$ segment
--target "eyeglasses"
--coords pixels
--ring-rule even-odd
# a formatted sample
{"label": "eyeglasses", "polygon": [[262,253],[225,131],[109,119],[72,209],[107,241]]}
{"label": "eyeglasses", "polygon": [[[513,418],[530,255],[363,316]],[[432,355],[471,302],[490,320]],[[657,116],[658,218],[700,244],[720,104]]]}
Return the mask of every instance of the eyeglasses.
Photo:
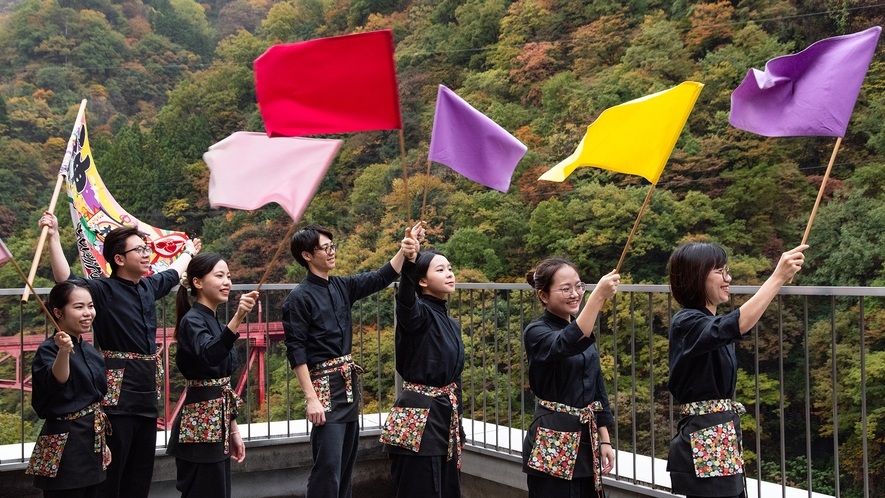
{"label": "eyeglasses", "polygon": [[713,273],[718,273],[724,280],[726,277],[730,277],[732,276],[730,268],[726,266],[724,266],[724,267],[712,270]]}
{"label": "eyeglasses", "polygon": [[328,255],[332,255],[337,249],[338,245],[335,243],[329,243],[329,244],[318,247],[314,250],[320,250],[324,252]]}
{"label": "eyeglasses", "polygon": [[574,292],[580,295],[584,293],[586,288],[585,283],[580,282],[574,286],[563,287],[555,290],[562,293],[563,296],[566,297],[570,296]]}
{"label": "eyeglasses", "polygon": [[120,254],[124,255],[128,253],[133,251],[137,252],[140,256],[148,256],[153,254],[153,249],[147,245],[142,246],[138,246],[134,248],[125,251]]}

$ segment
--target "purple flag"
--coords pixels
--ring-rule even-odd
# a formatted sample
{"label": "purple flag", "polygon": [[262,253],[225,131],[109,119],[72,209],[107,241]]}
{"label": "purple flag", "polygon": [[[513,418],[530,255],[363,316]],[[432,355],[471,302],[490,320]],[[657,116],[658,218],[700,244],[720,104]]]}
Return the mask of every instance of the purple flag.
{"label": "purple flag", "polygon": [[881,27],[876,26],[854,34],[820,40],[799,53],[775,58],[767,62],[764,73],[752,67],[741,84],[732,94],[729,122],[737,128],[765,136],[824,136],[843,137],[881,32]]}
{"label": "purple flag", "polygon": [[507,192],[514,171],[518,163],[527,152],[527,147],[491,119],[478,111],[448,88],[440,84],[439,89],[428,159],[445,165],[471,180],[503,192]]}

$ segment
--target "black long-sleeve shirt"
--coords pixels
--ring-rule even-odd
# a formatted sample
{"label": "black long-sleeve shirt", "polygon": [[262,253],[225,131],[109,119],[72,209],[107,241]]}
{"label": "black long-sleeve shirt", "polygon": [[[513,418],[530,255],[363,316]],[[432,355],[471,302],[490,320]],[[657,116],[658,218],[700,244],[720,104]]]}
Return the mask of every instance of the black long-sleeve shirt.
{"label": "black long-sleeve shirt", "polygon": [[318,363],[351,353],[353,333],[351,309],[354,302],[385,288],[397,278],[398,274],[388,262],[379,270],[346,277],[330,276],[327,280],[309,272],[306,278],[290,292],[283,304],[282,316],[288,360],[292,368],[306,363],[310,369]]}
{"label": "black long-sleeve shirt", "polygon": [[184,316],[178,328],[176,364],[183,376],[189,380],[214,379],[231,376],[237,365],[237,354],[233,347],[240,334],[232,331],[227,327],[220,324],[215,313],[203,304],[197,302]]}
{"label": "black long-sleeve shirt", "polygon": [[529,324],[524,331],[525,349],[529,364],[529,380],[531,389],[537,398],[578,408],[586,407],[595,401],[600,401],[603,407],[603,411],[596,413],[598,426],[609,426],[614,420],[609,404],[601,369],[599,355],[595,345],[595,336],[585,337],[575,321],[570,322],[546,310],[542,316]]}
{"label": "black long-sleeve shirt", "polygon": [[32,406],[39,417],[45,419],[54,418],[76,412],[85,407],[101,400],[107,392],[107,384],[103,357],[92,345],[72,336],[75,351],[75,355],[69,355],[69,377],[65,383],[59,383],[51,371],[59,350],[52,337],[47,338],[37,349],[31,370],[33,387]]}
{"label": "black long-sleeve shirt", "polygon": [[[146,277],[142,277],[137,284],[112,274],[109,278],[84,279],[71,273],[68,279],[85,283],[89,289],[97,312],[93,324],[95,342],[102,351],[115,351],[151,355],[155,354],[157,324],[156,301],[166,295],[179,283],[178,271],[168,270]],[[158,417],[156,362],[148,360],[125,360],[108,358],[105,363],[107,369],[124,369],[119,398],[116,404],[104,408],[109,415],[133,415],[149,417]]]}
{"label": "black long-sleeve shirt", "polygon": [[[184,377],[189,380],[217,379],[231,376],[237,366],[237,355],[233,345],[240,335],[231,331],[228,327],[220,324],[215,313],[203,304],[197,302],[183,317],[178,327],[176,364]],[[221,385],[210,387],[189,387],[182,412],[175,419],[166,452],[186,461],[202,463],[220,462],[230,457],[230,453],[224,453],[224,441],[193,443],[179,443],[181,419],[189,404],[194,404],[222,397],[223,393]],[[228,421],[224,419],[223,424],[228,425]]]}
{"label": "black long-sleeve shirt", "polygon": [[679,311],[673,316],[669,334],[669,358],[670,374],[667,387],[678,403],[682,404],[699,401],[734,398],[737,378],[737,363],[734,346],[734,342],[742,338],[739,326],[740,309],[725,315],[714,315],[706,308],[696,309],[686,308]]}
{"label": "black long-sleeve shirt", "polygon": [[[416,299],[416,265],[406,259],[403,266],[401,283],[396,295],[396,312],[397,322],[395,340],[397,370],[407,382],[437,387],[445,387],[453,383],[457,384],[458,418],[463,412],[461,389],[461,379],[465,358],[464,348],[459,324],[448,315],[446,301],[424,294]],[[430,408],[419,452],[391,445],[384,445],[384,452],[413,456],[443,456],[447,454],[452,410],[452,404],[447,397],[434,397],[430,399],[424,395],[404,390],[395,402],[396,407]],[[464,433],[461,427],[461,438]]]}

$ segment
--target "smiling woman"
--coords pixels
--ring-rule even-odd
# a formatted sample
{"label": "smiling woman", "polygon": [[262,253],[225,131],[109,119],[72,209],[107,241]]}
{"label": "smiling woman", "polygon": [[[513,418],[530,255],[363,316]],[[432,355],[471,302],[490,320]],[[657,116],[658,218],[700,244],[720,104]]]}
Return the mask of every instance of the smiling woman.
{"label": "smiling woman", "polygon": [[593,332],[597,316],[605,300],[615,295],[621,277],[615,271],[603,276],[589,297],[586,305],[577,316],[585,288],[574,264],[563,258],[547,258],[527,273],[526,280],[533,288],[546,309],[545,313],[527,326],[524,333],[525,349],[529,364],[529,384],[537,399],[534,419],[523,442],[523,460],[530,497],[569,496],[598,497],[602,489],[601,476],[611,471],[615,459],[607,427],[614,419],[610,409]]}
{"label": "smiling woman", "polygon": [[673,492],[693,496],[720,497],[745,497],[741,437],[740,416],[744,411],[744,406],[734,400],[737,376],[737,361],[733,344],[753,327],[783,284],[799,271],[804,260],[803,252],[808,246],[803,245],[783,254],[773,274],[753,297],[738,309],[724,316],[716,316],[717,306],[728,301],[731,278],[725,250],[712,243],[688,243],[678,247],[671,256],[669,264],[669,278],[673,298],[684,307],[672,317],[669,335],[670,344],[669,355],[670,374],[668,388],[680,406],[682,417],[678,426],[678,433],[671,441],[668,462]]}
{"label": "smiling woman", "polygon": [[82,497],[95,496],[99,484],[106,479],[105,467],[110,463],[111,455],[105,443],[105,432],[108,427],[107,418],[99,404],[107,390],[103,359],[96,349],[82,339],[82,334],[89,331],[95,314],[92,297],[87,287],[72,281],[65,281],[55,286],[49,294],[49,305],[61,329],[41,344],[36,353],[32,368],[33,390],[32,405],[37,414],[46,420],[25,473],[34,475],[34,485],[44,490],[44,496],[51,497],[73,496]]}
{"label": "smiling woman", "polygon": [[[185,404],[173,424],[167,453],[176,456],[177,478],[176,488],[185,496],[212,496],[226,498],[231,496],[231,456],[241,463],[245,457],[245,448],[236,423],[238,408],[242,402],[231,388],[230,377],[237,364],[236,352],[233,347],[240,334],[234,332],[255,304],[259,292],[253,291],[241,296],[235,315],[225,328],[220,325],[216,316],[218,306],[228,301],[231,287],[230,272],[227,264],[218,254],[206,253],[195,256],[189,263],[177,295],[175,336],[178,342],[176,364],[186,380],[187,390]],[[196,301],[192,307],[188,296],[188,289]]]}

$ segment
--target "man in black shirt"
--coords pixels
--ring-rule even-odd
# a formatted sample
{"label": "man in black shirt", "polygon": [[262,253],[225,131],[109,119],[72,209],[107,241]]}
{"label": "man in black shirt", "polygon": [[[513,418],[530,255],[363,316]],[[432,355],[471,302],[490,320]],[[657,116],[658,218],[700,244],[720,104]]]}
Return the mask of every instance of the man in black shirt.
{"label": "man in black shirt", "polygon": [[73,279],[83,280],[90,290],[97,314],[93,324],[96,345],[101,348],[107,370],[108,393],[101,403],[111,422],[112,433],[106,440],[114,458],[107,471],[107,479],[99,488],[99,496],[107,498],[136,498],[148,496],[152,478],[157,433],[158,401],[163,378],[161,358],[156,351],[157,318],[155,301],[168,294],[177,284],[188,263],[201,247],[199,239],[188,240],[183,254],[165,271],[142,277],[149,271],[152,249],[145,241],[146,235],[131,227],[121,227],[109,232],[104,241],[103,256],[111,268],[110,278],[84,279],[73,274],[63,252],[58,234],[58,221],[52,213],[46,212],[40,220],[40,227],[48,226],[50,259],[55,282]]}
{"label": "man in black shirt", "polygon": [[386,287],[396,279],[402,268],[404,255],[417,253],[424,229],[418,223],[403,240],[399,252],[379,270],[346,277],[329,276],[330,271],[335,267],[336,245],[332,241],[332,233],[321,225],[309,225],[292,236],[291,251],[296,261],[308,270],[308,275],[288,296],[283,305],[283,321],[288,360],[305,395],[307,419],[312,423],[311,444],[314,463],[307,484],[307,498],[350,498],[353,471],[358,447],[358,410],[360,393],[357,375],[363,370],[351,358],[353,332],[351,310],[353,303]]}

